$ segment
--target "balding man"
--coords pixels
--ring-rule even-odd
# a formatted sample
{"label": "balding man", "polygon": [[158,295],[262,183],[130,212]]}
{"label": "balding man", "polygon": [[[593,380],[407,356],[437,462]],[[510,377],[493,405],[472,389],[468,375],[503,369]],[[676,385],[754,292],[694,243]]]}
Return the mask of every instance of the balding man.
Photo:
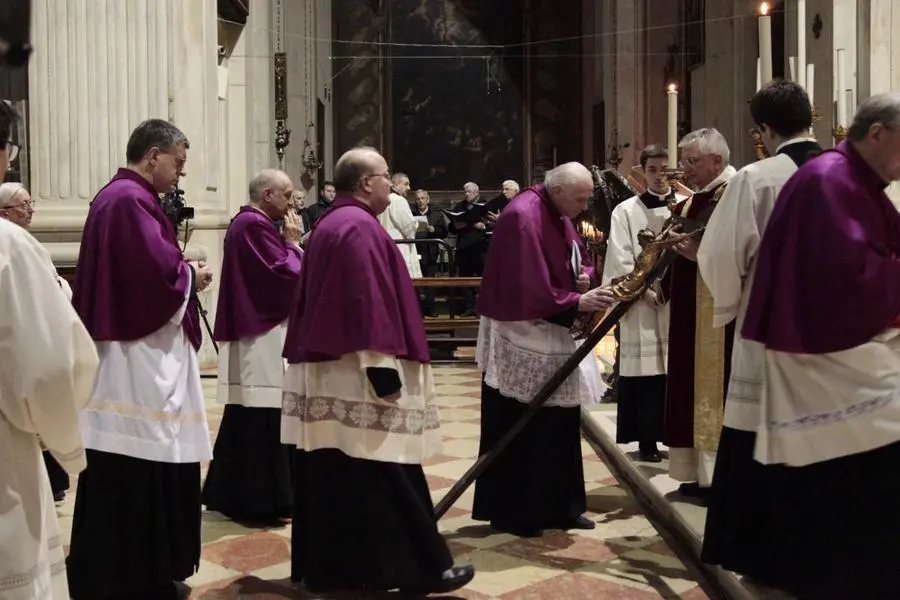
{"label": "balding man", "polygon": [[402,255],[376,217],[389,207],[391,183],[386,160],[372,148],[358,148],[345,153],[335,165],[334,177],[338,195],[332,209],[321,218],[310,237],[295,306],[290,317],[284,355],[289,364],[284,385],[282,440],[297,447],[295,483],[305,496],[296,494],[292,538],[292,578],[315,592],[338,590],[399,590],[416,594],[445,593],[461,587],[473,579],[472,567],[455,568],[447,546],[437,530],[431,498],[421,463],[442,448],[428,348],[417,298]]}
{"label": "balding man", "polygon": [[[521,192],[500,214],[489,250],[476,309],[481,316],[476,358],[483,371],[480,455],[488,453],[526,409],[536,392],[577,348],[569,331],[579,314],[605,310],[614,300],[608,289],[589,290],[594,271],[571,220],[585,210],[594,189],[590,171],[579,163],[566,163],[547,173],[545,183]],[[473,518],[490,522],[494,529],[523,537],[538,537],[547,529],[592,529],[596,524],[582,515],[587,510],[580,438],[580,403],[590,400],[594,386],[589,379],[597,370],[582,369],[573,373],[477,482]]]}
{"label": "balding man", "polygon": [[[696,239],[689,238],[675,248],[681,255],[676,259],[663,283],[664,297],[670,298],[669,343],[667,361],[666,396],[663,441],[669,448],[669,474],[675,480],[685,482],[678,488],[681,494],[705,501],[711,484],[724,410],[734,326],[713,328],[714,300],[698,273],[696,258],[699,245]],[[725,187],[736,171],[729,163],[730,150],[724,136],[714,128],[703,128],[687,134],[679,144],[686,182],[696,191],[691,197],[676,204],[671,212],[686,218],[696,217],[711,208],[725,191]]]}
{"label": "balding man", "polygon": [[209,510],[215,510],[236,520],[270,522],[290,515],[292,487],[289,448],[280,442],[280,413],[284,366],[281,357],[292,300],[299,280],[302,254],[300,247],[300,219],[293,207],[293,183],[283,171],[267,169],[256,175],[249,184],[249,201],[232,220],[225,237],[221,287],[219,293],[214,335],[219,345],[218,402],[226,405],[203,492],[203,502]]}
{"label": "balding man", "polygon": [[895,560],[900,553],[900,517],[895,500],[900,490],[900,402],[900,216],[884,189],[900,177],[900,93],[877,94],[861,103],[844,142],[803,165],[783,187],[762,237],[741,335],[764,346],[761,411],[754,441],[729,456],[739,465],[752,465],[759,485],[746,488],[742,502],[752,524],[766,532],[756,558],[727,566],[799,598],[832,600],[850,598],[898,598],[900,579]]}

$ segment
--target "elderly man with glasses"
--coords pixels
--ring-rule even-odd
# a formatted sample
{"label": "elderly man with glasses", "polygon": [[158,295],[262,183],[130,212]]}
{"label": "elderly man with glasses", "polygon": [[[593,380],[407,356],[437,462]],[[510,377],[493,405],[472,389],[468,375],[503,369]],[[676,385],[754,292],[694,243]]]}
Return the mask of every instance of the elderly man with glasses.
{"label": "elderly man with glasses", "polygon": [[[670,316],[666,392],[666,407],[663,441],[670,448],[669,473],[673,479],[684,482],[679,489],[682,495],[705,500],[711,483],[722,419],[733,335],[733,325],[725,329],[713,328],[713,300],[706,286],[699,277],[696,260],[699,240],[688,237],[675,248],[681,255],[676,259],[663,283],[664,296],[670,298]],[[693,195],[675,205],[672,212],[686,218],[694,218],[706,212],[722,195],[728,182],[737,171],[729,163],[730,151],[724,136],[714,128],[703,128],[687,134],[679,144],[686,183],[696,191]]]}
{"label": "elderly man with glasses", "polygon": [[[69,473],[77,473],[85,467],[85,451],[80,437],[79,410],[89,402],[99,359],[88,333],[68,301],[59,291],[50,257],[44,248],[26,230],[8,219],[0,219],[0,365],[0,447],[5,460],[0,462],[0,488],[3,492],[3,508],[0,512],[0,579],[3,598],[63,600],[69,598],[61,534],[52,494],[41,457],[41,441]],[[19,147],[9,142],[17,116],[8,103],[0,99],[0,181],[4,176]],[[23,201],[20,189],[13,184],[5,188],[7,206]]]}

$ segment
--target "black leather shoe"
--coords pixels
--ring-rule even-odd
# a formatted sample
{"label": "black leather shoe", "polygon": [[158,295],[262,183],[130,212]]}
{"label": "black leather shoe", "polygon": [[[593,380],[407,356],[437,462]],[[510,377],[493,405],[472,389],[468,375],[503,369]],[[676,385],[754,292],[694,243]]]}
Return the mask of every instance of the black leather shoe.
{"label": "black leather shoe", "polygon": [[468,565],[460,567],[453,567],[434,582],[421,587],[407,588],[401,588],[400,592],[403,594],[416,595],[441,594],[448,593],[461,588],[471,582],[475,574],[475,570],[473,566]]}
{"label": "black leather shoe", "polygon": [[662,461],[662,456],[657,450],[652,452],[639,452],[639,460],[643,462],[658,463]]}

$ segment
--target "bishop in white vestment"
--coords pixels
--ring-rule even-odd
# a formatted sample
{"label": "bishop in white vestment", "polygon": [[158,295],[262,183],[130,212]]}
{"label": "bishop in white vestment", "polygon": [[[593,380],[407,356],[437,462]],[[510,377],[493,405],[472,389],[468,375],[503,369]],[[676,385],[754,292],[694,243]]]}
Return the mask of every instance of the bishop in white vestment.
{"label": "bishop in white vestment", "polygon": [[[662,426],[665,408],[666,366],[668,347],[669,306],[663,297],[652,290],[648,290],[643,298],[632,306],[619,322],[619,377],[617,381],[617,443],[639,442],[639,459],[649,462],[661,462],[657,442],[662,440]],[[652,145],[641,151],[640,162],[648,183],[648,191],[622,202],[612,211],[610,232],[603,270],[603,285],[608,285],[615,278],[625,276],[631,272],[642,249],[638,233],[648,230],[657,235],[672,212],[668,206],[680,200],[669,187],[663,174],[667,166],[667,151],[659,145]]]}
{"label": "bishop in white vestment", "polygon": [[89,402],[98,366],[97,354],[89,335],[65,295],[60,292],[49,255],[29,233],[6,220],[0,220],[0,313],[3,323],[0,332],[0,458],[0,553],[0,598],[7,600],[69,600],[69,592],[66,578],[63,545],[50,484],[41,455],[41,441],[67,472],[77,475],[86,465],[77,412]]}
{"label": "bishop in white vestment", "polygon": [[[219,344],[218,402],[225,407],[203,491],[203,502],[209,510],[215,510],[236,520],[270,522],[290,515],[292,503],[290,449],[280,441],[281,408],[284,365],[282,358],[287,321],[299,280],[302,252],[299,246],[300,218],[292,208],[292,182],[284,172],[268,169],[256,174],[249,186],[250,200],[232,220],[225,237],[223,260],[214,335]],[[282,222],[283,231],[279,232],[277,222]]]}
{"label": "bishop in white vestment", "polygon": [[202,263],[190,263],[182,257],[173,224],[160,205],[158,194],[172,190],[183,170],[188,144],[182,132],[164,120],[151,119],[139,125],[131,134],[126,151],[127,162],[93,200],[84,229],[72,301],[96,343],[101,365],[91,403],[80,413],[88,465],[78,481],[70,553],[67,560],[70,589],[74,600],[101,600],[111,597],[174,599],[177,594],[175,583],[194,575],[200,561],[200,462],[212,459],[197,353],[202,340],[196,294],[209,284],[212,272]]}

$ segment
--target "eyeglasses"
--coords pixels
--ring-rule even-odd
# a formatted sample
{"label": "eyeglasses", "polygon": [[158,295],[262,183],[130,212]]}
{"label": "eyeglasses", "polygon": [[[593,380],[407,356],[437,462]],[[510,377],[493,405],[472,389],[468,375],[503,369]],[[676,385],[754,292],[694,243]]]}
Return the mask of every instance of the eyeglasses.
{"label": "eyeglasses", "polygon": [[378,177],[382,177],[390,183],[391,176],[390,172],[385,172],[381,173],[372,173],[363,175],[360,179],[368,179]]}
{"label": "eyeglasses", "polygon": [[34,199],[29,199],[16,204],[0,207],[0,209],[5,210],[17,208],[22,207],[33,208],[35,204]]}
{"label": "eyeglasses", "polygon": [[1,146],[8,151],[8,161],[13,162],[17,157],[19,152],[20,146],[12,141],[7,140],[7,141],[0,142],[0,146]]}

